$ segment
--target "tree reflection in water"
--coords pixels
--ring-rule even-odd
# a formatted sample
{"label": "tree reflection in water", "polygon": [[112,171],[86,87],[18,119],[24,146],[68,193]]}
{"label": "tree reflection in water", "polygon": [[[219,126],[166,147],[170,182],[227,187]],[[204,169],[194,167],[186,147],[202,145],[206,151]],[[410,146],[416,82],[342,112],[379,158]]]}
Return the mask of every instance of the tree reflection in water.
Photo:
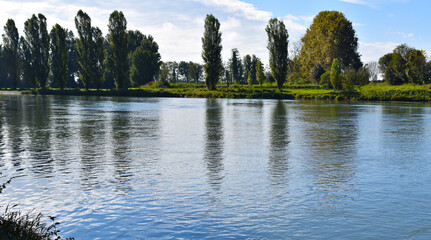
{"label": "tree reflection in water", "polygon": [[207,169],[208,169],[208,178],[209,183],[214,190],[220,190],[221,185],[224,177],[223,172],[224,167],[223,164],[223,155],[224,133],[222,117],[223,117],[223,110],[217,100],[211,99],[207,99],[206,105],[205,140],[206,140],[205,147],[204,157]]}
{"label": "tree reflection in water", "polygon": [[280,100],[275,106],[273,112],[271,119],[271,125],[269,137],[270,137],[270,144],[269,157],[268,168],[270,175],[270,182],[274,185],[284,186],[287,182],[286,175],[289,168],[288,163],[289,154],[287,150],[289,143],[289,138],[288,119],[286,107],[284,102]]}

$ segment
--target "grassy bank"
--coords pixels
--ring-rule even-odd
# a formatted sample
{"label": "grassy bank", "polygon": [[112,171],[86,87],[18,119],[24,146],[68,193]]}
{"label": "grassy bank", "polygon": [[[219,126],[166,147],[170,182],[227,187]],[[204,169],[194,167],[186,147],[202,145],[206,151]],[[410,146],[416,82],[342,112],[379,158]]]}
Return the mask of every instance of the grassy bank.
{"label": "grassy bank", "polygon": [[287,85],[280,91],[274,85],[266,84],[261,88],[255,84],[253,87],[246,85],[232,85],[228,86],[219,84],[216,91],[208,91],[203,84],[193,84],[178,83],[162,88],[158,88],[155,84],[143,86],[139,88],[130,88],[127,90],[103,90],[97,91],[93,89],[86,91],[82,89],[64,90],[50,89],[25,90],[21,93],[28,94],[60,95],[95,96],[120,96],[143,97],[178,97],[201,98],[230,98],[267,99],[317,100],[369,101],[404,101],[427,102],[431,101],[431,85],[403,85],[397,86],[375,85],[370,85],[359,87],[349,91],[338,91],[331,89],[326,89],[317,85]]}

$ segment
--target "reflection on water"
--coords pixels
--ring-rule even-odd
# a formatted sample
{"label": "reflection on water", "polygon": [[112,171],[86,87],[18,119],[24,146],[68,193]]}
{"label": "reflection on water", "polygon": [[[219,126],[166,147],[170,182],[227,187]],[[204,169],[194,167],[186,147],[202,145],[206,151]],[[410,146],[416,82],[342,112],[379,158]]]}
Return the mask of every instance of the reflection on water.
{"label": "reflection on water", "polygon": [[309,127],[309,131],[305,131],[305,138],[311,147],[308,152],[310,155],[308,163],[311,168],[311,174],[314,179],[314,183],[311,188],[318,193],[323,199],[325,203],[339,200],[345,197],[352,197],[353,195],[346,192],[352,190],[350,183],[354,177],[356,142],[358,134],[357,110],[349,111],[348,106],[342,105],[318,105],[316,106],[303,106],[304,112],[302,119]]}
{"label": "reflection on water", "polygon": [[431,180],[431,152],[428,147],[431,140],[431,106],[427,104],[386,103],[366,104],[339,104],[260,100],[120,98],[50,96],[8,96],[0,99],[3,103],[0,114],[0,181],[19,174],[1,195],[0,204],[18,203],[21,210],[35,209],[49,215],[57,216],[64,234],[79,239],[207,239],[246,238],[269,239],[373,239],[387,239],[430,238],[431,192],[427,185]]}
{"label": "reflection on water", "polygon": [[274,108],[271,120],[270,141],[269,164],[268,163],[271,180],[274,185],[282,185],[286,183],[286,174],[288,170],[288,162],[289,154],[287,150],[289,142],[289,138],[288,119],[285,103],[282,101],[278,101]]}
{"label": "reflection on water", "polygon": [[216,190],[220,190],[220,185],[224,177],[223,174],[223,138],[224,134],[222,116],[223,118],[222,108],[218,102],[212,99],[208,99],[206,103],[206,113],[205,124],[206,128],[205,135],[205,141],[206,139],[204,157],[208,171],[208,176],[210,185]]}

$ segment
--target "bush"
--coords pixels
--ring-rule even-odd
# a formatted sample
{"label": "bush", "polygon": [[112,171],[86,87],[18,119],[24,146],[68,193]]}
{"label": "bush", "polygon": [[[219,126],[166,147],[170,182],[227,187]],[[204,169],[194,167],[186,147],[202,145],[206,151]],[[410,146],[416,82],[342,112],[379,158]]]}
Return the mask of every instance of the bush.
{"label": "bush", "polygon": [[331,88],[332,86],[330,80],[330,72],[327,72],[321,75],[319,85],[320,85],[326,88]]}

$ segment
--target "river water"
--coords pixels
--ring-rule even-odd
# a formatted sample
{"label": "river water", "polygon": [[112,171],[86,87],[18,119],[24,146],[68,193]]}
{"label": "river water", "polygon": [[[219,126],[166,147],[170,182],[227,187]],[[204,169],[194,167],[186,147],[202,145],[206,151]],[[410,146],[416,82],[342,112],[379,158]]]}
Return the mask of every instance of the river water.
{"label": "river water", "polygon": [[17,209],[25,211],[33,210],[58,218],[63,236],[72,236],[78,239],[263,239],[431,239],[431,105],[407,103],[362,103],[352,104],[312,103],[293,101],[261,100],[77,97],[43,96],[3,96],[0,116],[0,180],[4,182],[11,177],[16,176],[0,196],[0,205],[18,203]]}

